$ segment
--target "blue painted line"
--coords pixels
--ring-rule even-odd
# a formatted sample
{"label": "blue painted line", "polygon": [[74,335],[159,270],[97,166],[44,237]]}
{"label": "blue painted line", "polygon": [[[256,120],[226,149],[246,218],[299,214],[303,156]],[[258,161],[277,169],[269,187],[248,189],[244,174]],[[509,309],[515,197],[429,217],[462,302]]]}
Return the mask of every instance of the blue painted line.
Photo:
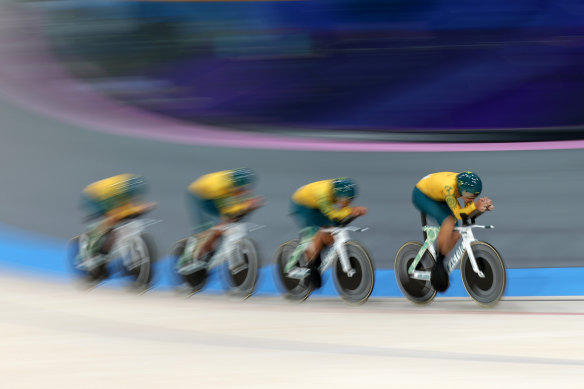
{"label": "blue painted line", "polygon": [[[11,228],[0,226],[0,268],[63,280],[73,279],[73,272],[68,258],[70,254],[67,242],[42,236]],[[575,268],[551,268],[507,269],[507,287],[505,295],[509,297],[532,296],[584,296],[584,266]],[[393,269],[378,269],[372,297],[403,297],[396,283]],[[180,283],[173,271],[170,258],[166,257],[155,263],[153,284],[156,289],[168,289],[177,287]],[[269,265],[260,269],[256,294],[267,296],[280,294],[273,265]],[[468,296],[463,286],[459,271],[455,270],[450,277],[451,285],[448,292],[438,295],[448,297],[464,297]],[[226,290],[219,269],[213,269],[203,292],[210,293],[222,293]],[[323,275],[323,287],[313,293],[313,296],[337,296],[330,270]],[[118,285],[123,283],[122,278],[113,276],[105,285]],[[117,263],[111,263],[111,269],[115,272]]]}

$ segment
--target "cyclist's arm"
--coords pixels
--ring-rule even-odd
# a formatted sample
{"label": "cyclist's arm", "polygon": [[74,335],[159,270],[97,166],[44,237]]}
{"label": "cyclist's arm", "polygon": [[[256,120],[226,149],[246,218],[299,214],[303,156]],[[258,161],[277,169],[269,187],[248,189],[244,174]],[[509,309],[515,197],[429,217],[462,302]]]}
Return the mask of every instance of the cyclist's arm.
{"label": "cyclist's arm", "polygon": [[230,218],[238,217],[243,215],[249,211],[255,204],[254,199],[248,199],[244,200],[235,198],[237,199],[228,199],[221,201],[219,207],[221,215]]}
{"label": "cyclist's arm", "polygon": [[472,202],[464,208],[461,208],[459,203],[456,197],[455,192],[453,187],[448,185],[444,187],[445,196],[445,200],[447,204],[457,219],[461,220],[460,213],[470,214],[476,210],[476,206],[474,202]]}
{"label": "cyclist's arm", "polygon": [[336,209],[330,201],[325,197],[320,197],[317,202],[319,210],[328,218],[333,221],[337,222],[342,220],[346,218],[352,214],[352,207],[347,207],[339,209]]}
{"label": "cyclist's arm", "polygon": [[460,206],[455,214],[456,218],[460,220],[461,219],[460,215],[461,213],[469,215],[473,213],[473,212],[477,210],[474,202],[471,202],[469,205],[463,208],[460,208]]}

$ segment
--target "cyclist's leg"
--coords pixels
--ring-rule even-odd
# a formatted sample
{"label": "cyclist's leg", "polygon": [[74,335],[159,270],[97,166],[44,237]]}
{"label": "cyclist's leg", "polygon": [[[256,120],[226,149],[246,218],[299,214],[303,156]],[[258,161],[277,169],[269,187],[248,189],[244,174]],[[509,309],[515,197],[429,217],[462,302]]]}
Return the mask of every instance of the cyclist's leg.
{"label": "cyclist's leg", "polygon": [[[317,209],[309,208],[292,202],[292,214],[300,228],[310,233],[310,236],[304,236],[302,241],[307,243],[305,251],[305,258],[309,263],[319,258],[319,255],[322,249],[327,245],[333,244],[332,234],[323,232],[321,228],[327,225],[332,225],[331,221]],[[306,239],[310,239],[309,243]]]}
{"label": "cyclist's leg", "polygon": [[302,255],[305,257],[307,264],[305,268],[309,270],[308,275],[314,288],[319,289],[323,283],[318,268],[320,265],[320,250],[322,247],[317,251],[314,247],[315,241],[320,242],[323,238],[323,233],[319,230],[328,220],[320,211],[305,207],[293,202],[291,204],[291,214],[294,218],[301,229],[301,244],[298,251],[294,255]]}
{"label": "cyclist's leg", "polygon": [[187,205],[190,210],[192,220],[194,225],[193,232],[195,234],[205,231],[215,225],[219,221],[220,217],[219,211],[212,200],[202,198],[189,191],[187,193]]}
{"label": "cyclist's leg", "polygon": [[448,254],[456,244],[459,238],[460,238],[460,234],[453,229],[456,225],[456,219],[452,214],[443,219],[437,240],[439,252],[444,256]]}
{"label": "cyclist's leg", "polygon": [[300,231],[300,235],[301,243],[307,243],[313,239],[315,235],[318,230],[319,226],[313,223],[312,210],[291,200],[290,205],[290,215],[294,220]]}
{"label": "cyclist's leg", "polygon": [[447,204],[445,202],[435,201],[421,192],[418,188],[414,188],[412,195],[412,201],[415,207],[421,212],[429,216],[436,221],[441,228],[440,229],[438,239],[438,244],[439,252],[445,255],[453,248],[460,236],[454,229],[456,222],[456,220]]}
{"label": "cyclist's leg", "polygon": [[108,211],[108,201],[100,200],[90,196],[85,193],[82,193],[81,205],[88,213],[88,219],[98,219],[94,226],[87,231],[88,241],[88,256],[90,257],[101,254],[103,244],[106,239],[106,234],[108,230],[109,220],[107,215]]}
{"label": "cyclist's leg", "polygon": [[322,279],[319,268],[322,262],[321,257],[321,253],[323,248],[333,243],[335,241],[331,233],[321,231],[323,227],[332,225],[334,223],[317,209],[311,211],[312,213],[311,217],[313,223],[319,227],[318,231],[315,235],[312,241],[308,246],[305,252],[308,261],[307,266],[310,270],[311,281],[314,288],[319,289],[322,285]]}
{"label": "cyclist's leg", "polygon": [[100,227],[105,235],[103,243],[100,249],[100,254],[107,254],[111,249],[116,239],[115,228],[124,220],[135,217],[148,210],[154,207],[154,203],[140,202],[137,197],[140,192],[135,191],[131,191],[132,187],[127,185],[115,193],[103,200],[103,208],[105,213]]}
{"label": "cyclist's leg", "polygon": [[106,208],[110,207],[105,214],[102,220],[100,227],[103,237],[100,243],[99,254],[105,255],[109,253],[115,243],[116,237],[116,233],[115,229],[123,220],[136,215],[136,208],[130,199],[121,199],[119,198],[115,201],[110,201],[106,206]]}
{"label": "cyclist's leg", "polygon": [[202,243],[200,254],[203,260],[207,260],[211,258],[215,252],[216,247],[216,243],[223,235],[223,230],[218,228],[212,228],[221,223],[221,214],[215,200],[208,200],[204,202],[204,209],[208,217],[209,222],[208,223],[213,225],[204,233],[206,234],[205,238]]}
{"label": "cyclist's leg", "polygon": [[197,253],[196,257],[206,256],[206,259],[212,254],[215,242],[221,235],[221,231],[211,229],[219,223],[221,217],[219,209],[212,199],[204,199],[188,191],[188,203],[191,210],[191,214],[195,224],[194,233],[200,240],[197,249],[196,247]]}
{"label": "cyclist's leg", "polygon": [[304,253],[306,261],[310,261],[312,257],[306,254],[306,248],[311,245],[318,233],[321,226],[318,218],[315,218],[315,211],[312,209],[291,201],[290,206],[290,215],[292,216],[300,230],[301,247],[304,247]]}
{"label": "cyclist's leg", "polygon": [[302,207],[301,213],[304,220],[305,230],[310,231],[310,236],[302,240],[305,242],[302,254],[305,258],[307,262],[305,268],[309,270],[308,275],[312,285],[315,289],[319,289],[322,285],[322,279],[319,268],[321,264],[321,260],[320,253],[324,245],[332,243],[332,239],[329,239],[330,234],[322,232],[322,227],[332,223],[318,210],[305,207]]}
{"label": "cyclist's leg", "polygon": [[449,283],[448,274],[444,267],[444,257],[452,248],[449,243],[458,233],[453,230],[456,220],[446,203],[436,201],[423,194],[419,189],[415,188],[412,195],[412,200],[416,208],[426,215],[430,216],[441,226],[438,237],[438,251],[435,265],[432,270],[431,275],[431,282],[433,286],[438,292],[442,292],[448,289]]}
{"label": "cyclist's leg", "polygon": [[437,292],[443,292],[447,290],[449,286],[449,275],[446,269],[445,262],[445,257],[455,245],[459,235],[458,231],[454,231],[454,227],[456,224],[456,218],[452,215],[447,216],[441,221],[437,219],[441,226],[440,229],[437,240],[438,247],[438,251],[435,265],[431,271],[431,284]]}
{"label": "cyclist's leg", "polygon": [[319,259],[321,251],[326,247],[334,243],[334,239],[331,233],[323,232],[320,228],[315,235],[311,243],[307,248],[305,252],[308,260],[310,262],[314,261]]}

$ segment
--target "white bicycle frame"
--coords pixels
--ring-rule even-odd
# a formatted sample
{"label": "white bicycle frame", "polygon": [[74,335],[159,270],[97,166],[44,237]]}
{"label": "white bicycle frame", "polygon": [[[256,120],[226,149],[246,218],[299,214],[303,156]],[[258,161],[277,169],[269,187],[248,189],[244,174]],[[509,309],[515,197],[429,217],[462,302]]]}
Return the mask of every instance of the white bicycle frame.
{"label": "white bicycle frame", "polygon": [[[220,227],[213,227],[214,230],[218,228],[224,231],[221,244],[210,260],[207,262],[199,260],[194,260],[183,266],[177,268],[177,272],[182,275],[188,275],[204,268],[209,270],[227,261],[229,269],[235,273],[245,269],[246,264],[240,261],[240,255],[233,255],[238,247],[236,243],[247,236],[249,232],[266,227],[264,226],[246,222],[233,222]],[[191,235],[187,240],[185,247],[185,252],[190,252],[190,256],[197,245],[197,238]]]}
{"label": "white bicycle frame", "polygon": [[[461,234],[461,238],[450,252],[445,258],[447,265],[446,267],[449,274],[452,270],[458,266],[465,252],[468,254],[472,269],[481,278],[485,277],[481,270],[479,269],[471,247],[472,243],[476,241],[472,230],[473,228],[494,229],[494,225],[481,225],[472,224],[453,228]],[[423,229],[427,234],[427,238],[409,268],[408,273],[411,278],[421,280],[429,281],[431,272],[415,270],[416,267],[426,250],[430,252],[434,258],[437,258],[437,246],[436,241],[440,227],[432,226],[424,226]]]}
{"label": "white bicycle frame", "polygon": [[[357,271],[351,267],[349,258],[345,247],[345,243],[350,240],[350,236],[349,232],[362,232],[368,230],[368,227],[364,228],[349,226],[322,229],[323,232],[331,233],[334,238],[334,242],[323,259],[318,271],[322,273],[332,266],[336,257],[338,257],[343,271],[348,277],[352,277]],[[307,273],[298,268],[293,268],[288,274],[289,277],[294,278],[304,278],[307,274]]]}
{"label": "white bicycle frame", "polygon": [[[126,268],[131,269],[140,265],[133,263],[131,254],[132,244],[136,236],[139,236],[146,228],[159,222],[161,220],[149,219],[135,219],[120,222],[113,230],[116,236],[115,242],[112,248],[108,254],[99,254],[91,258],[87,258],[87,252],[89,240],[86,232],[81,234],[79,240],[79,256],[82,260],[76,265],[80,270],[89,271],[94,269],[101,265],[106,264],[117,258],[121,258]],[[89,225],[89,228],[95,227],[98,222]]]}

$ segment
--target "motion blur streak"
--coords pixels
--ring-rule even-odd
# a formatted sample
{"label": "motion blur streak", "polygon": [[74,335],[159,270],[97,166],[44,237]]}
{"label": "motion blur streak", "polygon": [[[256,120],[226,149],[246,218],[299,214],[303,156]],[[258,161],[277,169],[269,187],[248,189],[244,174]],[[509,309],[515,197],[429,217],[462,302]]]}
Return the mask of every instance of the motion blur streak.
{"label": "motion blur streak", "polygon": [[453,2],[429,0],[406,1],[330,0],[291,2],[137,2],[60,0],[27,3],[43,16],[38,24],[70,71],[99,90],[127,104],[188,121],[252,130],[313,133],[324,129],[351,131],[353,136],[399,132],[423,141],[424,133],[450,133],[449,142],[470,134],[488,134],[491,140],[509,141],[508,134],[513,132],[515,140],[572,139],[581,137],[584,115],[578,102],[584,100],[584,83],[580,70],[584,65],[584,5],[574,0],[561,0],[543,4],[538,0]]}

